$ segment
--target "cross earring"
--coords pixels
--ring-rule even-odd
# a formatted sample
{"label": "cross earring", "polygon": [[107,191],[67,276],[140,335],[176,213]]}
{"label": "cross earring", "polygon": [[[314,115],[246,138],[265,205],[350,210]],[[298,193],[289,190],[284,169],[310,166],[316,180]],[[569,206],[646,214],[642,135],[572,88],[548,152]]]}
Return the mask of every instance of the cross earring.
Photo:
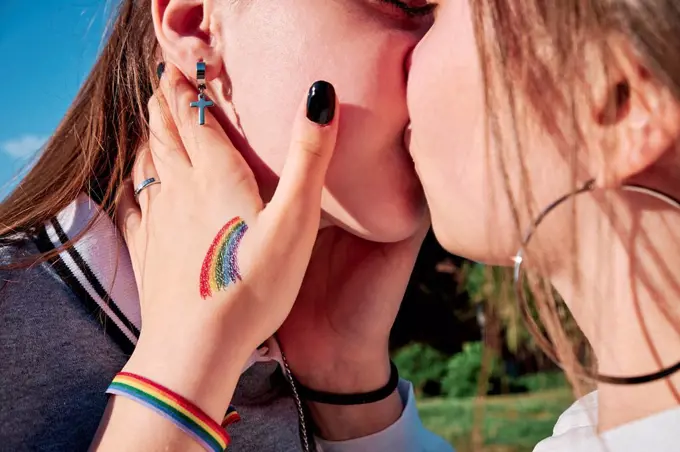
{"label": "cross earring", "polygon": [[205,78],[206,70],[206,63],[200,60],[197,64],[197,87],[199,92],[197,101],[191,102],[190,105],[191,108],[198,108],[199,115],[198,116],[198,125],[205,125],[205,108],[214,106],[214,102],[207,100],[204,92],[206,88],[206,82]]}

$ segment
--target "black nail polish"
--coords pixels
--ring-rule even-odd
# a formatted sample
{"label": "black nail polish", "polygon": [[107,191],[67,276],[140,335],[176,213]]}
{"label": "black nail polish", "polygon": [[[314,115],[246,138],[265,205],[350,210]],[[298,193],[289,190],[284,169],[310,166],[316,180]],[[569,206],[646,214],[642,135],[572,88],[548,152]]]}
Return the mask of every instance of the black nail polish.
{"label": "black nail polish", "polygon": [[164,62],[160,62],[157,67],[157,75],[159,80],[162,76],[164,72],[165,68],[165,64]]}
{"label": "black nail polish", "polygon": [[307,118],[316,123],[322,125],[326,125],[332,122],[335,112],[336,95],[333,85],[325,81],[316,81],[311,87],[308,93],[307,104]]}

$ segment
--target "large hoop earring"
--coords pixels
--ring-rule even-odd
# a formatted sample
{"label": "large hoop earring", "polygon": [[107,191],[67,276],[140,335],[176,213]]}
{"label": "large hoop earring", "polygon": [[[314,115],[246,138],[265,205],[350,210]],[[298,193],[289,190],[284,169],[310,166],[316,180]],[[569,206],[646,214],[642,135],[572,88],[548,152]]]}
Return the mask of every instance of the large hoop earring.
{"label": "large hoop earring", "polygon": [[[522,264],[526,248],[538,227],[549,213],[566,201],[586,192],[592,192],[596,187],[594,178],[576,190],[563,196],[541,211],[522,239],[521,246],[514,258],[514,288],[516,296],[522,307],[520,310],[525,321],[534,332],[538,333],[539,329],[529,310],[524,294]],[[674,365],[653,373],[629,377],[622,377],[590,373],[584,370],[580,376],[601,383],[617,385],[633,385],[646,383],[662,379],[671,375],[680,370],[680,361]],[[626,184],[619,188],[623,191],[634,192],[650,196],[680,210],[680,202],[672,197],[659,191],[638,185]],[[543,338],[541,338],[542,345],[551,351],[546,350],[559,367],[561,365],[551,344]]]}

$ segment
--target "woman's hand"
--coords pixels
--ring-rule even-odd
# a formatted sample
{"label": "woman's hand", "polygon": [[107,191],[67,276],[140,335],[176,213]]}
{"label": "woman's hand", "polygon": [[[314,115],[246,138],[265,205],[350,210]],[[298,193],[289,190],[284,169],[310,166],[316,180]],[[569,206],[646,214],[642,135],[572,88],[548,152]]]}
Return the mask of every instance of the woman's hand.
{"label": "woman's hand", "polygon": [[[390,332],[398,311],[420,247],[428,228],[426,223],[419,232],[405,241],[391,244],[369,242],[334,227],[320,231],[300,293],[290,314],[280,329],[277,336],[293,373],[300,383],[312,389],[336,393],[362,393],[379,389],[388,382],[390,374],[388,343]],[[373,404],[347,407],[317,404],[310,404],[310,408],[321,433],[326,439],[342,440],[369,435],[388,427],[400,416],[403,404],[397,393],[391,399]]]}
{"label": "woman's hand", "polygon": [[[206,124],[197,125],[197,111],[188,106],[196,99],[196,91],[176,68],[168,64],[159,91],[149,103],[151,137],[147,149],[141,151],[133,172],[134,180],[122,197],[118,214],[119,226],[128,245],[140,294],[142,321],[141,337],[134,353],[124,370],[139,374],[169,388],[192,401],[218,421],[224,415],[242,368],[252,352],[278,329],[293,306],[305,273],[319,227],[321,192],[337,134],[337,102],[331,85],[318,82],[311,89],[306,107],[301,105],[287,162],[274,198],[266,206],[260,197],[253,174],[214,117],[206,109]],[[162,182],[144,189],[135,203],[132,190],[149,177]],[[128,401],[117,400],[117,404],[128,405],[117,424],[131,427]],[[110,428],[118,413],[114,408],[111,414]],[[131,432],[121,428],[119,434],[129,437]],[[151,430],[146,436],[152,440],[158,433]],[[143,418],[138,424],[148,426]]]}

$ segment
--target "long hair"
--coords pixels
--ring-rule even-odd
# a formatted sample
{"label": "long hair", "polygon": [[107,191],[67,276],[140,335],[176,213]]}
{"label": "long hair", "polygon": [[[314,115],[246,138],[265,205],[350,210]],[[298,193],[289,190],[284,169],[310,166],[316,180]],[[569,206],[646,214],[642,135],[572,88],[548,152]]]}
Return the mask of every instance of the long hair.
{"label": "long hair", "polygon": [[[487,129],[500,157],[500,166],[506,181],[506,191],[513,209],[517,230],[520,235],[520,217],[535,218],[536,213],[523,153],[530,145],[523,134],[527,112],[552,139],[555,145],[571,164],[573,182],[576,189],[577,150],[586,145],[576,112],[580,103],[589,102],[592,62],[599,61],[602,74],[607,75],[613,61],[609,45],[613,36],[627,40],[653,78],[661,83],[680,102],[680,3],[674,0],[643,1],[639,0],[563,0],[547,2],[543,0],[482,0],[471,2],[476,35],[486,89]],[[553,358],[561,360],[570,380],[578,386],[586,366],[592,367],[593,363],[581,364],[574,344],[569,341],[571,333],[564,330],[559,298],[538,269],[539,273],[528,283],[542,326],[530,321],[530,328]],[[519,153],[522,192],[511,192],[506,162],[510,153]],[[617,86],[617,97],[626,95],[625,87]],[[574,229],[576,224],[574,209],[572,219]]]}
{"label": "long hair", "polygon": [[[106,42],[92,70],[56,131],[50,138],[36,163],[18,185],[0,205],[0,242],[10,242],[17,236],[32,234],[82,193],[88,193],[111,217],[115,211],[118,188],[131,171],[136,151],[141,143],[148,140],[147,107],[156,79],[155,71],[158,46],[154,31],[149,0],[122,0],[107,33]],[[32,262],[41,261],[50,257],[55,251],[32,258]]]}

